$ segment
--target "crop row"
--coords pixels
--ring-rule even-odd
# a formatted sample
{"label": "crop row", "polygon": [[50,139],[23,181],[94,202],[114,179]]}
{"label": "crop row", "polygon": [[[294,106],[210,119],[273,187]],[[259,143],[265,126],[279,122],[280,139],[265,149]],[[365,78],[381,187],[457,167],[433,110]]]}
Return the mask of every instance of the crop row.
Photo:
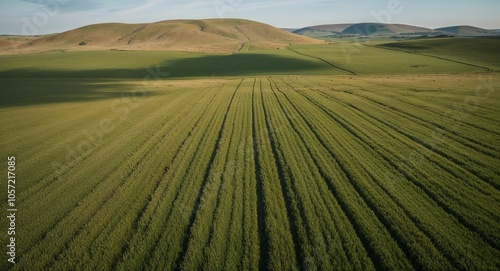
{"label": "crop row", "polygon": [[[415,87],[402,76],[393,80],[398,87],[391,87],[384,78],[359,77],[275,77],[207,79],[203,83],[171,80],[161,84],[171,87],[152,97],[142,97],[129,105],[130,112],[121,118],[109,109],[114,99],[39,107],[39,117],[32,107],[18,108],[5,114],[23,113],[37,121],[49,118],[44,129],[27,122],[9,121],[5,126],[22,131],[18,137],[8,138],[5,153],[17,150],[22,175],[30,177],[19,188],[19,221],[18,263],[9,270],[353,270],[494,270],[500,268],[499,187],[498,108],[494,105],[500,100],[494,93],[466,115],[448,114],[450,109],[471,95],[466,89],[431,91],[432,81]],[[64,159],[70,148],[89,138],[81,133],[83,128],[100,141],[71,162]],[[95,130],[102,119],[111,119],[114,129],[100,137]],[[63,166],[55,169],[43,161],[58,161]],[[2,129],[1,136],[10,134],[7,129]]]}

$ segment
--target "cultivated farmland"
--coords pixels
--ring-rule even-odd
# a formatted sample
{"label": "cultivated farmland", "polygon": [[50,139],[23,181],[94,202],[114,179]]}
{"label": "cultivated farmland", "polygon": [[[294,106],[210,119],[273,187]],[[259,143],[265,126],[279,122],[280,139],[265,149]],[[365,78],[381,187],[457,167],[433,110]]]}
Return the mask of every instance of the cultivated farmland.
{"label": "cultivated farmland", "polygon": [[[0,270],[386,270],[500,270],[500,79],[498,59],[498,39],[440,38],[396,42],[341,39],[328,43],[286,33],[267,25],[241,20],[183,20],[141,25],[108,24],[90,26],[51,36],[29,38],[24,45],[4,47],[0,59],[0,130],[2,166],[0,174],[7,177],[5,158],[15,156],[16,191],[3,185],[0,191],[3,210],[8,210],[8,198],[15,194],[16,220],[15,265],[0,258]],[[9,220],[1,219],[0,231],[10,228]],[[11,242],[7,235],[0,234],[1,246]]]}
{"label": "cultivated farmland", "polygon": [[[2,101],[1,117],[2,158],[15,154],[18,162],[18,198],[19,218],[18,263],[14,266],[2,264],[2,270],[259,270],[471,270],[492,270],[500,268],[500,192],[500,110],[499,75],[494,73],[450,75],[340,75],[346,71],[330,69],[338,76],[297,76],[293,75],[235,76],[189,79],[154,80],[145,87],[141,80],[87,78],[88,74],[54,73],[52,67],[39,82],[38,92],[26,91],[32,83],[21,79],[31,71],[21,67],[2,79],[2,96],[11,98]],[[131,67],[110,74],[136,73]],[[63,92],[70,85],[80,91]]]}

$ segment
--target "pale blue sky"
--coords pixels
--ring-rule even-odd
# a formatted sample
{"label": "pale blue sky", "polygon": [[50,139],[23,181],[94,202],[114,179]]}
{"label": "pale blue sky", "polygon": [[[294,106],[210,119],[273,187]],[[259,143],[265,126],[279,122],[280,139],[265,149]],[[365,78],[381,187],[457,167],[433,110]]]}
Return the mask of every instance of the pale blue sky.
{"label": "pale blue sky", "polygon": [[403,23],[432,28],[456,25],[471,25],[491,29],[500,29],[500,0],[350,0],[202,0],[182,1],[178,0],[0,0],[0,34],[42,34],[60,32],[90,24],[109,22],[142,23],[173,19],[227,18],[241,18],[259,21],[278,27],[302,27],[320,24],[366,22]]}

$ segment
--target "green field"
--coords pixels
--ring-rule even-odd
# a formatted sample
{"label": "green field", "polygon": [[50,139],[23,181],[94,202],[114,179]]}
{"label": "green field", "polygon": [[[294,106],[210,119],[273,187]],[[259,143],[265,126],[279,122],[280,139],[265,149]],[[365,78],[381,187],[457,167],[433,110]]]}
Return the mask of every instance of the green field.
{"label": "green field", "polygon": [[[2,176],[6,176],[7,156],[16,156],[17,249],[15,266],[0,260],[0,270],[499,270],[500,262],[500,74],[482,67],[486,63],[476,57],[457,62],[436,50],[438,57],[362,45],[360,44],[299,45],[279,50],[251,50],[230,55],[176,52],[106,51],[82,52],[51,52],[0,57],[0,125]],[[6,184],[2,190],[2,209],[7,209]],[[0,242],[7,245],[7,235],[2,234]],[[4,219],[0,229],[9,228]],[[487,67],[495,71],[495,62]]]}
{"label": "green field", "polygon": [[461,63],[466,63],[489,69],[496,71],[500,71],[500,38],[496,37],[491,37],[489,38],[440,38],[415,40],[403,42],[391,43],[386,42],[378,45],[380,46],[378,47],[399,50],[407,52],[436,57],[442,59],[447,59]]}

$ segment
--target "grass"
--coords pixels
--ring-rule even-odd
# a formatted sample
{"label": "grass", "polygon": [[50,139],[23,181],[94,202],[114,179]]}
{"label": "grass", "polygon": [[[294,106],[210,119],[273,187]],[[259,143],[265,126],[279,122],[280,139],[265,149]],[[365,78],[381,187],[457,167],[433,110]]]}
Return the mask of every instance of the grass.
{"label": "grass", "polygon": [[[210,54],[175,52],[149,51],[104,51],[82,52],[55,52],[6,56],[1,56],[2,62],[0,69],[0,77],[5,78],[132,78],[141,79],[151,72],[168,72],[170,78],[181,77],[197,77],[247,75],[258,74],[343,74],[343,71],[336,70],[321,61],[298,55],[287,50],[252,50],[252,51],[229,55],[225,54]],[[67,65],[70,58],[72,65]]]}
{"label": "grass", "polygon": [[300,45],[293,46],[290,48],[301,54],[307,55],[316,58],[321,58],[335,66],[343,68],[357,74],[424,74],[457,72],[464,73],[485,71],[486,69],[467,65],[450,61],[417,54],[411,54],[404,52],[392,51],[369,46],[359,43],[340,43],[331,45],[314,45],[316,46]]}
{"label": "grass", "polygon": [[[17,164],[18,227],[17,265],[0,262],[1,270],[152,270],[156,269],[257,270],[494,270],[500,268],[500,229],[498,225],[500,205],[500,148],[498,73],[467,65],[422,55],[365,46],[348,48],[355,50],[349,62],[344,55],[344,47],[336,45],[294,46],[287,50],[251,50],[233,55],[139,51],[60,52],[0,57],[0,137],[2,141],[1,157],[16,155]],[[421,69],[408,67],[423,62]]]}
{"label": "grass", "polygon": [[500,44],[500,38],[495,38],[442,38],[415,40],[402,42],[380,44],[379,47],[399,50],[413,53],[429,55],[480,66],[496,71],[500,70],[500,49],[498,49]]}

